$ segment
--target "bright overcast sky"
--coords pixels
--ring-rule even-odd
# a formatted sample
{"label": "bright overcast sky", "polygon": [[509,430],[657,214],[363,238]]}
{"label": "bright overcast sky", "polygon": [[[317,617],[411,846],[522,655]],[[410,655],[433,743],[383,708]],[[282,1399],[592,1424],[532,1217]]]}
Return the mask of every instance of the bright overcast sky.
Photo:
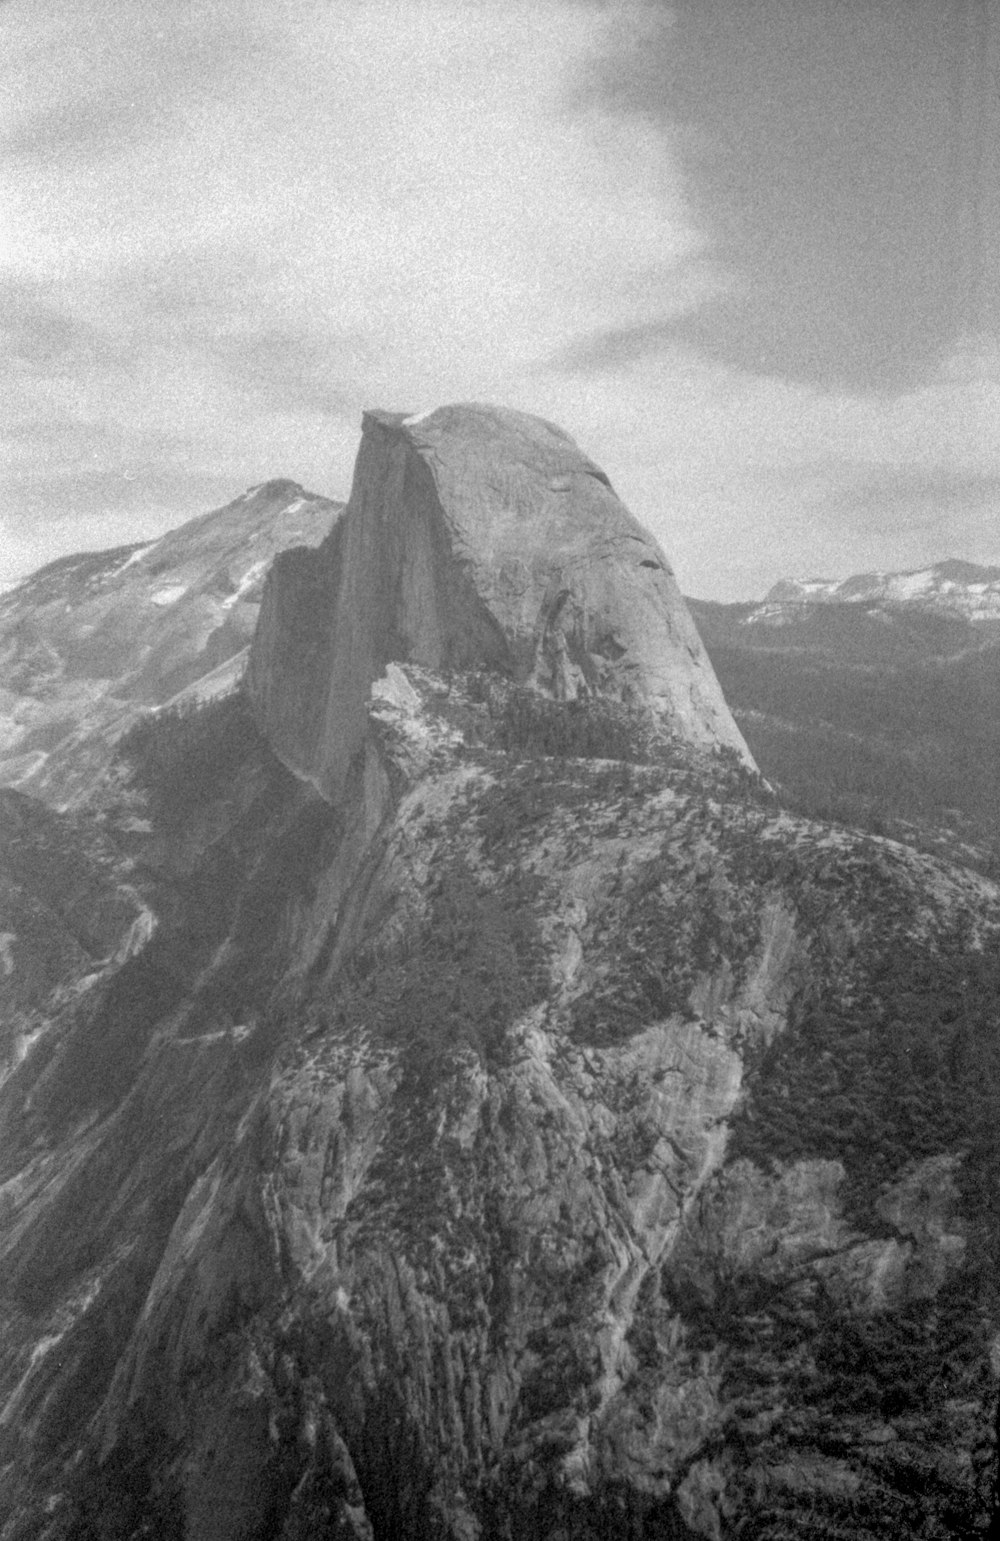
{"label": "bright overcast sky", "polygon": [[683,0],[679,4],[530,0],[0,0],[5,83],[0,110],[0,308],[5,336],[0,583],[66,551],[148,537],[278,474],[332,496],[347,496],[364,405],[417,411],[451,400],[492,400],[544,414],[570,430],[666,548],[686,592],[720,598],[754,597],[783,575],[910,567],[949,556],[1000,562],[1000,0]]}

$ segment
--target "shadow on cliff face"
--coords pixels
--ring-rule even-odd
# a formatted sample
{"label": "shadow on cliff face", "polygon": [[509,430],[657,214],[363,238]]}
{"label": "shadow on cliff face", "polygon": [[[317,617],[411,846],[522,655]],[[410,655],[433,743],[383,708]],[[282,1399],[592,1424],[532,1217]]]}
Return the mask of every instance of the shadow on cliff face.
{"label": "shadow on cliff face", "polygon": [[[750,770],[711,678],[695,702],[688,629],[651,543],[615,511],[613,562],[606,562],[607,488],[563,434],[531,420],[479,408],[371,423],[362,499],[318,556],[281,563],[252,674],[258,709],[288,761],[342,800],[333,808],[274,759],[239,696],[194,714],[164,714],[125,744],[131,768],[102,814],[143,870],[160,925],[146,947],[41,1043],[5,1091],[15,1131],[0,1363],[9,1384],[0,1479],[21,1505],[11,1541],[296,1541],[329,1534],[351,1541],[609,1541],[610,1536],[823,1541],[907,1534],[924,1541],[984,1531],[994,1503],[1000,1309],[994,1236],[996,1084],[976,1085],[976,1066],[993,1060],[999,894],[989,883],[891,844],[793,818]],[[524,654],[483,657],[483,635],[461,631],[472,569]],[[392,613],[344,610],[293,682],[332,583]],[[635,614],[606,613],[622,571],[624,594],[662,604],[655,658]],[[536,569],[525,563],[525,527],[541,509]],[[497,527],[506,541],[501,587],[490,541]],[[572,651],[593,623],[581,683]],[[630,633],[649,699],[628,674]],[[567,562],[579,580],[572,606],[561,601]],[[343,695],[326,676],[334,640]]]}
{"label": "shadow on cliff face", "polygon": [[[356,873],[357,904],[334,949],[319,946],[345,821],[251,746],[189,803],[170,799],[146,850],[164,894],[164,957],[191,955],[193,982],[165,1019],[148,1020],[117,1108],[91,1099],[89,1123],[63,1125],[85,1157],[25,1233],[15,1281],[17,1308],[41,1325],[54,1284],[65,1297],[99,1274],[100,1292],[29,1382],[22,1406],[39,1473],[57,1470],[95,1408],[94,1434],[69,1479],[54,1541],[164,1533],[207,1541],[300,1541],[325,1531],[354,1538],[524,1537],[716,1537],[746,1519],[761,1537],[974,1534],[990,1513],[996,1388],[987,1361],[998,1319],[991,1202],[994,1081],[974,1083],[992,1034],[993,954],[979,928],[992,891],[891,846],[791,820],[744,768],[631,742],[632,760],[578,758],[579,736],[622,729],[558,702],[551,712],[413,673],[426,727],[439,706],[450,747],[415,786],[403,780]],[[224,743],[232,703],[190,725]],[[381,754],[410,741],[382,712]]]}
{"label": "shadow on cliff face", "polygon": [[[130,770],[122,838],[130,845],[133,875],[156,908],[158,924],[146,944],[58,1020],[0,1091],[5,1133],[3,1175],[18,1174],[16,1245],[4,1263],[5,1318],[13,1336],[45,1349],[0,1431],[12,1457],[39,1471],[65,1458],[105,1393],[191,1186],[224,1146],[267,1076],[280,1039],[281,1018],[264,1010],[286,968],[295,915],[313,896],[315,881],[339,843],[341,825],[329,806],[277,765],[239,700],[233,697],[190,717],[153,720],[125,747]],[[138,1459],[127,1454],[114,1459],[140,1483]],[[134,834],[137,811],[152,814],[152,829]]]}
{"label": "shadow on cliff face", "polygon": [[41,1055],[32,1068],[34,1081],[28,1105],[30,1127],[54,1142],[121,1107],[157,1034],[203,1041],[211,1030],[259,1012],[284,969],[288,936],[282,921],[296,898],[304,902],[339,839],[340,825],[332,810],[279,766],[258,733],[241,695],[206,707],[144,720],[125,740],[119,753],[153,822],[151,835],[130,841],[160,922],[145,946],[96,989],[65,1035],[54,1034],[40,1074]]}

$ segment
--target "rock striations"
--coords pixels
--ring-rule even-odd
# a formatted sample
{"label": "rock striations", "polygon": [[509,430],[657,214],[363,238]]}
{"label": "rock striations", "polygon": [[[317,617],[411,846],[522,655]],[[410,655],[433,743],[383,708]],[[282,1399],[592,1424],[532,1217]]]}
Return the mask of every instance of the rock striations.
{"label": "rock striations", "polygon": [[458,404],[416,417],[368,412],[346,514],[318,554],[285,553],[274,566],[250,660],[250,688],[265,730],[285,762],[336,799],[362,737],[370,688],[391,660],[407,660],[433,671],[491,669],[559,701],[599,695],[649,709],[674,736],[704,747],[730,746],[750,762],[664,554],[617,498],[604,474],[563,431],[540,419],[491,406]]}
{"label": "rock striations", "polygon": [[[512,1541],[545,1541],[941,1538],[985,1534],[995,1507],[1000,1338],[1000,1051],[1000,893],[986,880],[893,843],[791,817],[750,769],[658,549],[636,527],[597,472],[558,430],[519,415],[463,406],[416,420],[369,414],[350,508],[323,546],[279,558],[252,646],[251,688],[131,732],[95,838],[64,816],[22,821],[15,851],[48,851],[43,877],[18,885],[0,961],[31,1035],[0,1092],[0,1536],[5,1541]],[[62,917],[68,988],[29,923],[38,903]],[[57,892],[59,866],[106,911],[97,929]],[[112,904],[117,860],[133,896]]]}

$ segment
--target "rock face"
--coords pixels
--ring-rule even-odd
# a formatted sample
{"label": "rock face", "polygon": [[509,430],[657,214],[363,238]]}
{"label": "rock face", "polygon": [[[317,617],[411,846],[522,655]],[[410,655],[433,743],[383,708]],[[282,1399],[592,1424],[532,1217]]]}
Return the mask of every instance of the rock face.
{"label": "rock face", "polygon": [[0,597],[0,782],[43,797],[60,808],[81,802],[104,777],[116,739],[143,710],[178,699],[199,699],[232,688],[243,667],[257,618],[264,579],[275,553],[290,545],[315,545],[325,536],[342,507],[303,491],[295,482],[277,480],[255,487],[226,507],[200,517],[146,545],[68,557],[49,565]]}
{"label": "rock face", "polygon": [[38,801],[9,789],[0,789],[0,1083],[59,1016],[71,1013],[108,968],[118,966],[149,937],[153,917],[132,883],[129,864],[118,848],[87,821],[57,814]]}
{"label": "rock face", "polygon": [[362,739],[369,689],[391,660],[405,659],[434,671],[484,669],[502,674],[561,701],[597,695],[648,708],[676,737],[707,747],[729,746],[750,762],[743,740],[731,718],[664,554],[618,500],[605,476],[563,431],[540,419],[495,407],[460,404],[417,417],[377,412],[366,413],[350,502],[344,519],[318,555],[288,554],[275,565],[250,661],[250,687],[265,730],[285,762],[336,799]]}
{"label": "rock face", "polygon": [[[611,1537],[965,1537],[986,1532],[995,1506],[1000,1327],[1000,1034],[1000,892],[988,881],[897,845],[791,817],[736,755],[715,755],[703,732],[657,734],[645,668],[564,698],[519,632],[514,600],[504,629],[449,550],[422,574],[347,559],[365,531],[354,506],[325,547],[281,559],[255,648],[254,689],[129,737],[129,771],[102,807],[102,840],[128,844],[131,876],[157,914],[156,928],[32,1045],[0,1090],[0,1528],[3,1541],[90,1541],[147,1535],[174,1541],[397,1541],[602,1541]],[[355,574],[396,573],[412,598],[388,586],[393,647],[418,648],[399,617],[431,617],[445,672],[393,658],[348,713],[350,774],[328,759],[331,713],[310,740],[304,710],[333,660],[326,584],[339,571],[336,615]],[[285,710],[262,668],[298,650],[304,673]],[[351,655],[358,682],[383,644],[374,620]],[[570,660],[584,672],[593,613],[582,601]],[[461,602],[475,625],[466,652],[445,641]],[[284,583],[316,601],[283,609]]]}

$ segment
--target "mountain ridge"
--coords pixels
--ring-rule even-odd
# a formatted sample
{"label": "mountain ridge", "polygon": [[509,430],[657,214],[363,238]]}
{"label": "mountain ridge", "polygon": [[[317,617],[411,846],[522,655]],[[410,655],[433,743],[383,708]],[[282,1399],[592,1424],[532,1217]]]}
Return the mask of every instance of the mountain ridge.
{"label": "mountain ridge", "polygon": [[[692,1541],[971,1536],[996,1522],[1000,1319],[1000,1036],[1000,889],[983,877],[895,842],[794,815],[707,720],[651,711],[644,688],[629,694],[628,651],[588,657],[608,608],[577,575],[562,645],[547,647],[552,550],[507,600],[511,645],[484,624],[441,531],[422,457],[398,437],[366,460],[365,495],[417,531],[405,563],[375,552],[385,521],[344,513],[327,542],[278,559],[261,612],[250,687],[135,724],[92,815],[52,813],[25,822],[25,849],[54,852],[42,899],[90,853],[110,891],[124,878],[155,918],[130,956],[115,961],[135,905],[108,911],[106,951],[80,999],[53,1003],[52,970],[22,979],[19,935],[4,950],[42,1030],[0,1088],[0,1531],[3,1541],[306,1541],[329,1534],[350,1541],[593,1541],[666,1535]],[[347,647],[344,775],[324,774],[331,663]],[[538,509],[513,444],[509,476],[476,481],[473,496]],[[668,585],[640,562],[662,598],[661,631],[688,672],[687,630]],[[553,496],[607,511],[606,485],[581,469]],[[353,644],[351,573],[355,596],[381,598],[374,636]],[[634,595],[634,550],[616,603]],[[374,426],[393,440],[403,416]]]}
{"label": "mountain ridge", "polygon": [[242,668],[256,620],[264,576],[276,552],[291,543],[318,543],[342,506],[306,492],[296,483],[280,478],[251,489],[225,507],[197,517],[151,541],[58,558],[0,595],[0,658],[4,671],[0,695],[0,783],[41,795],[57,806],[80,805],[106,772],[117,738],[141,712],[187,696],[232,688]]}
{"label": "mountain ridge", "polygon": [[843,580],[816,578],[784,578],[773,585],[757,608],[755,620],[779,622],[781,612],[767,608],[789,604],[879,604],[891,607],[917,607],[958,613],[979,624],[1000,621],[1000,567],[979,565],[959,559],[946,559],[926,567],[901,571],[878,571],[853,575]]}
{"label": "mountain ridge", "polygon": [[1000,638],[994,625],[947,606],[879,602],[782,602],[729,605],[691,600],[692,611],[726,696],[763,772],[802,811],[921,843],[991,872],[1000,871],[997,832],[1000,807]]}

